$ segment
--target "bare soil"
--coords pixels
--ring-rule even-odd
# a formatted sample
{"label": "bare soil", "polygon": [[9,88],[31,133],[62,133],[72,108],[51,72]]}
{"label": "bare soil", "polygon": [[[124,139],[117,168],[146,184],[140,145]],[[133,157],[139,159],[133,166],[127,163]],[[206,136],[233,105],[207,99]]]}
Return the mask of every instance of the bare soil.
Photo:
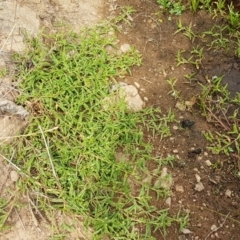
{"label": "bare soil", "polygon": [[[171,20],[168,20],[169,15],[156,15],[160,9],[155,0],[123,0],[109,1],[104,3],[100,1],[65,1],[55,0],[47,1],[35,0],[33,1],[4,1],[0,3],[5,19],[0,27],[1,65],[9,64],[8,53],[13,50],[21,51],[24,46],[22,42],[24,37],[18,32],[23,28],[36,35],[43,26],[49,32],[54,31],[57,23],[63,19],[77,30],[87,24],[93,24],[100,20],[118,13],[121,7],[132,6],[136,11],[130,20],[131,25],[123,24],[122,32],[118,36],[121,44],[127,43],[132,45],[143,55],[142,67],[133,67],[131,76],[126,77],[125,82],[133,85],[138,82],[140,95],[145,99],[147,106],[160,107],[164,113],[171,108],[175,114],[178,122],[172,125],[173,136],[162,141],[156,138],[150,140],[154,143],[154,155],[164,157],[175,154],[176,160],[173,167],[168,169],[173,175],[171,202],[170,206],[163,201],[157,201],[153,194],[153,202],[160,208],[170,208],[171,212],[176,214],[180,210],[184,213],[189,212],[189,226],[190,234],[181,233],[177,224],[172,225],[167,231],[165,238],[160,230],[155,233],[156,239],[182,240],[221,239],[239,239],[240,227],[240,193],[238,160],[235,156],[214,155],[207,148],[207,143],[202,133],[205,130],[218,130],[218,126],[207,122],[196,105],[186,111],[181,111],[176,107],[176,100],[169,93],[170,87],[166,80],[174,77],[178,80],[176,88],[180,91],[185,100],[189,101],[201,92],[201,86],[197,83],[206,84],[207,78],[222,73],[227,73],[225,81],[231,83],[229,89],[233,93],[239,90],[240,83],[236,80],[239,75],[240,61],[234,57],[234,52],[216,51],[205,51],[203,62],[199,70],[192,66],[184,65],[177,67],[176,56],[178,50],[189,50],[193,43],[183,34],[173,34],[177,29],[178,16],[171,15]],[[14,208],[8,220],[11,226],[8,231],[0,235],[0,239],[34,239],[37,235],[38,239],[49,239],[51,231],[44,222],[40,224],[35,220],[25,197],[23,200],[24,208]],[[187,24],[192,23],[193,31],[200,32],[208,30],[214,23],[218,24],[220,20],[214,20],[206,13],[201,11],[196,14],[186,11],[181,15],[182,23]],[[0,178],[1,186],[1,196],[9,196],[9,189],[18,195],[16,187],[10,176],[13,168],[2,161]],[[22,129],[26,123],[16,118],[12,124],[12,117],[2,116],[1,121],[0,134],[1,138],[14,135]],[[2,91],[1,99],[15,99],[14,87],[7,79],[3,79],[0,84]],[[68,239],[88,239],[88,235],[81,230],[72,234]],[[196,122],[190,129],[183,129],[180,123],[184,118]],[[186,83],[185,75],[195,71],[195,80],[193,84]],[[200,176],[204,189],[199,192],[194,189],[197,183],[196,174]],[[70,221],[69,217],[56,213],[56,221]],[[202,148],[200,154],[189,154],[191,150]],[[206,166],[206,160],[212,161],[213,166]],[[200,45],[204,47],[204,43],[198,40]],[[6,125],[11,129],[6,132]],[[213,231],[214,224],[218,230]],[[225,194],[230,190],[231,194]]]}
{"label": "bare soil", "polygon": [[[204,52],[204,59],[200,68],[186,65],[177,66],[176,56],[178,50],[191,50],[192,42],[182,34],[174,34],[177,30],[177,23],[180,17],[171,15],[171,21],[167,19],[170,15],[156,15],[160,8],[154,1],[123,0],[118,2],[121,6],[130,5],[136,10],[130,28],[126,25],[119,37],[122,41],[133,45],[143,54],[143,63],[141,67],[134,68],[131,76],[124,80],[128,83],[134,84],[134,82],[140,83],[141,95],[148,98],[147,106],[160,107],[164,112],[172,108],[180,124],[173,125],[173,136],[160,142],[159,139],[152,139],[155,147],[155,155],[166,156],[174,153],[177,159],[172,170],[173,177],[171,211],[176,213],[179,209],[189,212],[189,229],[192,233],[188,235],[180,234],[176,225],[168,228],[168,235],[164,238],[160,231],[155,235],[156,239],[237,239],[240,231],[239,198],[239,190],[238,161],[234,156],[214,155],[207,148],[207,144],[202,132],[208,130],[216,131],[220,129],[214,124],[209,123],[202,117],[198,107],[194,107],[188,111],[181,111],[176,108],[176,101],[169,93],[170,87],[166,80],[170,78],[178,79],[176,88],[181,91],[181,95],[184,99],[189,101],[201,93],[201,86],[197,83],[207,84],[207,79],[217,75],[225,74],[224,83],[228,83],[232,95],[239,90],[239,75],[240,64],[231,51],[227,53],[223,50],[214,51],[209,50]],[[222,24],[220,20],[213,20],[210,15],[202,11],[194,14],[189,11],[181,15],[182,22],[185,27],[192,23],[193,31],[197,33],[207,31],[215,24]],[[182,129],[180,123],[184,118],[196,122],[190,129]],[[199,192],[195,190],[197,173],[200,177],[204,187],[203,191]],[[194,83],[189,85],[183,75],[196,72]],[[191,150],[200,148],[203,150],[200,154],[188,154]],[[213,165],[210,167],[206,165],[206,160],[210,160]],[[232,192],[230,197],[225,194],[228,189]],[[205,43],[197,40],[199,45],[204,47]],[[212,231],[214,225],[220,228],[216,231]],[[163,207],[165,203],[158,203],[159,207]]]}

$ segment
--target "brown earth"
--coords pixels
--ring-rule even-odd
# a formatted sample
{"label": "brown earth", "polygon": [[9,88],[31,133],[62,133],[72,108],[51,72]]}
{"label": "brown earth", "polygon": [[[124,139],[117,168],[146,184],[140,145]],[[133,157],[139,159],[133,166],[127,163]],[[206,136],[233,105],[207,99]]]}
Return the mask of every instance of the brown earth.
{"label": "brown earth", "polygon": [[[210,129],[215,132],[218,128],[212,123],[208,123],[205,118],[201,116],[199,108],[195,105],[187,110],[182,111],[175,107],[177,102],[174,97],[168,94],[171,89],[166,80],[173,78],[178,79],[176,87],[180,92],[184,99],[190,101],[200,93],[201,89],[199,83],[206,85],[208,78],[221,73],[228,73],[234,85],[234,92],[239,85],[235,80],[235,75],[239,75],[239,60],[234,58],[234,53],[230,51],[228,53],[220,49],[216,51],[204,47],[204,59],[198,70],[195,66],[187,65],[177,66],[176,56],[178,50],[190,50],[193,44],[187,37],[180,33],[173,35],[177,29],[177,23],[180,17],[171,15],[160,13],[160,9],[154,0],[118,0],[105,3],[95,1],[97,5],[88,3],[89,1],[48,1],[34,0],[35,4],[28,1],[15,2],[7,1],[0,3],[12,13],[12,24],[0,29],[2,47],[9,34],[16,23],[17,23],[36,34],[43,25],[48,26],[50,31],[54,29],[54,24],[62,19],[79,29],[82,22],[94,23],[99,20],[118,13],[123,6],[132,6],[136,11],[129,19],[130,25],[122,23],[122,31],[118,36],[121,44],[127,43],[132,45],[143,55],[142,67],[133,67],[131,76],[126,77],[124,81],[129,84],[140,85],[139,90],[140,94],[145,100],[147,105],[162,109],[165,114],[171,108],[179,121],[172,125],[172,136],[161,141],[157,138],[150,139],[154,145],[154,155],[164,157],[175,154],[176,160],[173,168],[168,167],[168,171],[172,173],[173,179],[171,201],[170,206],[164,202],[154,200],[155,196],[153,194],[153,202],[160,208],[170,208],[171,212],[176,214],[180,210],[184,213],[189,213],[189,224],[188,229],[192,232],[188,234],[180,233],[178,224],[172,225],[167,231],[167,236],[163,236],[160,230],[155,233],[156,239],[182,240],[219,239],[239,239],[240,227],[240,193],[238,160],[234,156],[214,155],[207,148],[207,143],[202,132]],[[47,228],[48,223],[38,223],[29,209],[29,202],[26,195],[22,201],[27,206],[21,209],[14,207],[8,220],[12,227],[5,233],[0,235],[0,239],[34,239],[37,235],[39,239],[48,239],[52,232]],[[192,24],[194,32],[203,32],[209,30],[213,24],[221,24],[221,20],[213,19],[202,10],[196,14],[186,11],[181,16],[183,25]],[[1,196],[15,197],[8,192],[10,188],[17,197],[17,189],[11,177],[11,171],[17,171],[12,166],[1,162]],[[5,65],[10,49],[19,50],[20,44],[14,49],[13,42],[22,41],[22,37],[13,34],[12,40],[1,49],[1,55]],[[8,132],[8,136],[15,135],[25,123],[17,119]],[[190,129],[183,129],[180,123],[184,118],[196,122]],[[85,231],[79,231],[68,238],[71,239],[89,239]],[[22,6],[28,14],[28,19],[20,23],[16,22],[25,18],[18,15]],[[195,81],[190,84],[183,75],[196,72]],[[58,221],[70,222],[69,217],[64,216],[60,213],[54,213]],[[199,175],[204,188],[201,192],[195,190]],[[1,99],[6,92],[14,94],[11,89],[15,87],[10,84],[1,96]],[[198,154],[188,152],[199,148],[203,150]],[[197,43],[203,47],[205,43],[196,38]],[[8,116],[4,116],[1,120],[8,123]],[[212,162],[212,167],[206,164],[206,159]],[[6,81],[2,80],[1,86],[6,87]],[[226,76],[225,81],[230,81]],[[1,133],[4,128],[0,128]],[[10,95],[7,99],[11,99]]]}
{"label": "brown earth", "polygon": [[[157,139],[153,139],[156,155],[166,156],[174,153],[177,159],[172,170],[174,182],[172,186],[171,210],[176,213],[179,209],[189,213],[189,229],[192,233],[188,235],[181,234],[175,226],[168,228],[168,235],[164,238],[161,232],[155,234],[156,239],[237,239],[240,232],[239,193],[239,175],[238,161],[234,156],[214,155],[207,148],[207,143],[202,132],[210,129],[215,132],[218,128],[208,122],[202,117],[198,108],[194,106],[188,111],[181,111],[175,107],[177,101],[168,93],[171,89],[166,80],[170,78],[178,79],[177,88],[185,100],[190,101],[202,91],[199,83],[207,85],[207,79],[220,74],[226,74],[224,81],[230,85],[229,90],[239,91],[239,81],[237,77],[231,79],[233,72],[239,76],[239,62],[231,51],[227,53],[221,49],[217,51],[204,49],[204,58],[199,70],[194,66],[182,65],[177,67],[176,55],[178,50],[190,50],[193,43],[183,34],[174,34],[177,30],[177,23],[180,17],[171,15],[171,21],[167,19],[170,15],[158,14],[161,8],[153,1],[145,1],[123,0],[118,2],[121,6],[130,5],[136,10],[130,27],[126,25],[119,37],[121,41],[134,45],[143,55],[143,65],[133,69],[132,76],[127,78],[125,82],[133,84],[137,82],[143,90],[140,95],[148,98],[147,106],[159,107],[164,111],[172,109],[179,123],[172,126],[173,133],[172,137],[161,142]],[[180,15],[184,26],[192,24],[193,33],[199,33],[209,30],[215,24],[222,24],[220,20],[212,20],[211,16],[200,10],[197,15],[189,11]],[[195,122],[194,126],[189,129],[182,129],[180,125],[181,119],[189,119]],[[197,183],[196,174],[200,175],[204,190],[199,192],[194,189]],[[183,76],[192,72],[196,73],[194,82],[190,84]],[[202,148],[202,154],[189,154],[189,150]],[[205,47],[205,43],[196,39],[198,45]],[[206,165],[206,160],[210,160],[213,165],[210,167]],[[212,231],[215,225],[219,228],[216,232]],[[231,190],[231,196],[227,196],[226,191]],[[163,203],[159,203],[159,207],[163,207]],[[231,80],[235,86],[229,84]]]}

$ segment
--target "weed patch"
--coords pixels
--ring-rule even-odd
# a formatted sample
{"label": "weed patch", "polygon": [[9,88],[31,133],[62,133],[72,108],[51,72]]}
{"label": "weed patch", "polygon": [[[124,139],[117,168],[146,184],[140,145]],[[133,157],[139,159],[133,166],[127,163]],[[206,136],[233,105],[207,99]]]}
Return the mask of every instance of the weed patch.
{"label": "weed patch", "polygon": [[[171,134],[167,124],[175,120],[172,113],[164,117],[160,110],[152,109],[146,110],[142,113],[134,113],[128,112],[124,100],[112,105],[106,110],[103,106],[103,99],[112,94],[109,90],[116,77],[125,75],[130,72],[130,66],[141,64],[141,55],[133,48],[125,54],[108,53],[107,46],[115,47],[114,43],[116,39],[110,36],[111,26],[102,25],[91,29],[86,29],[79,34],[68,32],[60,32],[51,36],[41,36],[27,41],[28,47],[25,53],[21,55],[15,55],[15,60],[20,63],[17,67],[16,79],[22,92],[17,101],[21,104],[26,106],[32,114],[24,136],[19,136],[11,148],[6,147],[6,154],[16,150],[14,162],[24,174],[19,184],[20,189],[25,193],[27,192],[40,211],[47,211],[52,207],[73,213],[84,217],[86,226],[91,226],[94,230],[93,239],[102,239],[107,236],[113,239],[154,239],[151,234],[161,228],[165,234],[167,228],[174,221],[178,222],[182,228],[186,225],[186,217],[182,218],[179,214],[171,218],[167,209],[159,209],[151,203],[151,197],[150,192],[154,192],[159,197],[167,197],[167,191],[160,186],[156,187],[142,180],[149,175],[157,177],[156,172],[149,172],[146,165],[152,158],[152,145],[143,141],[143,132],[142,127],[146,126],[150,133],[159,134],[162,138]],[[163,162],[158,158],[155,162],[160,173]],[[116,155],[119,150],[125,156],[117,160]],[[137,183],[139,187],[133,189],[132,183]],[[159,118],[151,119],[156,113]],[[167,159],[166,163],[172,162],[172,159]]]}

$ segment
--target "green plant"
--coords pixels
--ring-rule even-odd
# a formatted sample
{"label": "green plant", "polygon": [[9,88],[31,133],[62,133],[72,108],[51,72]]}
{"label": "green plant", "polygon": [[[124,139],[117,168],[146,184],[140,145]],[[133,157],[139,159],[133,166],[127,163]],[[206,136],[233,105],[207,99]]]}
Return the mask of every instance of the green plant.
{"label": "green plant", "polygon": [[233,6],[231,2],[231,5],[228,6],[229,13],[228,14],[228,20],[230,24],[230,28],[232,31],[238,29],[240,26],[240,13],[237,11],[235,11]]}
{"label": "green plant", "polygon": [[199,45],[195,46],[190,52],[190,57],[188,58],[184,58],[181,54],[186,52],[183,50],[179,50],[177,54],[176,61],[177,59],[177,66],[180,66],[182,64],[191,64],[195,65],[196,69],[199,69],[199,67],[201,64],[202,60],[204,56],[203,55],[203,46],[201,49]]}
{"label": "green plant", "polygon": [[182,13],[185,9],[185,7],[182,3],[181,1],[176,2],[168,0],[157,0],[157,3],[162,6],[164,11],[168,10],[170,14],[178,15],[178,16],[182,14]]}
{"label": "green plant", "polygon": [[172,6],[172,2],[168,0],[157,0],[157,3],[162,6],[165,11],[171,7]]}
{"label": "green plant", "polygon": [[192,43],[193,43],[195,39],[198,36],[193,32],[192,27],[192,23],[190,23],[188,27],[184,27],[182,24],[182,22],[180,18],[177,24],[178,28],[177,32],[176,30],[174,34],[174,35],[180,32],[183,32],[184,35],[189,38]]}
{"label": "green plant", "polygon": [[217,16],[217,12],[219,12],[222,16],[225,15],[225,11],[224,10],[226,5],[226,1],[224,0],[219,0],[213,3],[215,4],[217,9],[215,11],[214,9],[215,15],[216,16]]}
{"label": "green plant", "polygon": [[192,0],[190,1],[191,9],[193,12],[196,12],[199,6],[199,3],[202,1],[198,0]]}
{"label": "green plant", "polygon": [[230,41],[229,37],[225,37],[228,27],[229,26],[224,25],[220,26],[216,25],[213,25],[212,29],[211,27],[211,30],[203,32],[202,37],[203,38],[205,38],[205,36],[210,36],[214,38],[208,46],[211,48],[213,48],[220,49],[220,48],[228,50],[229,49],[229,45]]}
{"label": "green plant", "polygon": [[167,80],[167,83],[171,86],[171,90],[167,93],[170,94],[172,95],[170,96],[172,96],[176,99],[180,98],[180,93],[177,89],[176,91],[176,87],[175,87],[178,80],[174,78],[171,78]]}
{"label": "green plant", "polygon": [[238,39],[237,42],[237,46],[235,52],[236,55],[239,59],[240,57],[240,39]]}
{"label": "green plant", "polygon": [[167,115],[164,115],[161,110],[160,108],[147,108],[145,112],[141,114],[143,125],[147,130],[147,131],[151,133],[152,137],[160,136],[161,141],[164,137],[167,137],[171,135],[170,126],[169,128],[169,123],[171,123],[175,121],[175,116],[170,109]]}
{"label": "green plant", "polygon": [[[170,216],[168,209],[159,209],[152,202],[150,191],[154,191],[158,197],[164,197],[168,192],[160,186],[155,187],[143,182],[143,177],[148,173],[147,164],[152,158],[152,146],[147,142],[143,141],[143,125],[152,133],[164,137],[170,135],[168,123],[174,120],[174,116],[170,111],[165,117],[159,109],[147,109],[140,113],[129,112],[123,98],[119,97],[119,101],[115,101],[117,92],[110,92],[110,86],[115,83],[115,78],[130,73],[130,66],[141,64],[141,55],[133,48],[124,54],[113,53],[109,54],[106,47],[110,45],[115,47],[116,37],[108,34],[114,26],[102,24],[94,28],[84,30],[79,34],[68,32],[60,32],[49,36],[40,36],[28,40],[28,47],[24,53],[14,55],[17,63],[16,79],[20,79],[20,87],[23,93],[19,97],[17,102],[26,106],[31,113],[28,127],[23,135],[17,136],[11,147],[7,146],[1,150],[8,156],[14,151],[18,152],[13,159],[14,164],[18,166],[24,174],[19,184],[20,191],[30,193],[33,201],[37,201],[39,211],[47,212],[53,208],[70,212],[85,219],[85,226],[93,228],[93,239],[102,239],[106,237],[113,239],[154,239],[151,234],[160,228],[166,233],[166,228],[173,222],[182,223],[180,216]],[[46,37],[53,43],[49,45],[44,41]],[[117,158],[116,153],[121,151],[123,157]],[[106,105],[106,99],[110,99],[111,104]],[[31,60],[31,69],[28,67]],[[60,231],[57,236],[62,236]],[[140,225],[142,230],[138,231]]]}
{"label": "green plant", "polygon": [[226,132],[227,133],[214,132],[217,133],[213,136],[214,135],[209,132],[205,132],[204,135],[209,142],[211,142],[211,144],[208,148],[215,154],[218,154],[223,153],[227,155],[228,155],[235,152],[238,154],[240,153],[240,148],[239,144],[240,138],[240,131],[239,127],[235,124],[233,124],[231,130]]}

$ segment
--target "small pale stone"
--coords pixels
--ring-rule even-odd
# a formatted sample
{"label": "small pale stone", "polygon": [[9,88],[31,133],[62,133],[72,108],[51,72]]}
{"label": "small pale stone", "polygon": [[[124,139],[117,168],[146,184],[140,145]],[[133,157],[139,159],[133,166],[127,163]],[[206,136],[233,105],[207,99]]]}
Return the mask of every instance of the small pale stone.
{"label": "small pale stone", "polygon": [[173,152],[174,153],[178,153],[178,149],[174,149]]}
{"label": "small pale stone", "polygon": [[168,174],[167,169],[165,166],[162,170],[162,172],[160,178],[155,182],[154,187],[158,187],[161,186],[161,187],[166,189],[170,189],[171,186],[173,181],[171,176],[169,174],[169,177],[167,177]]}
{"label": "small pale stone", "polygon": [[215,234],[216,238],[220,239],[220,238],[217,232]]}
{"label": "small pale stone", "polygon": [[142,98],[145,100],[143,101],[148,101],[148,98],[146,97]]}
{"label": "small pale stone", "polygon": [[174,125],[173,128],[173,130],[178,130],[179,129],[178,126]]}
{"label": "small pale stone", "polygon": [[186,110],[186,106],[180,102],[178,101],[175,106],[175,107],[181,111],[185,111]]}
{"label": "small pale stone", "polygon": [[226,196],[230,198],[232,194],[231,190],[227,189],[225,193]]}
{"label": "small pale stone", "polygon": [[179,185],[175,185],[177,186],[175,188],[177,192],[182,192],[183,194],[184,190],[183,186]]}
{"label": "small pale stone", "polygon": [[201,181],[201,177],[197,174],[195,174],[196,180],[198,183]]}
{"label": "small pale stone", "polygon": [[214,223],[211,227],[211,231],[216,231],[217,229],[217,227]]}
{"label": "small pale stone", "polygon": [[171,197],[168,197],[165,202],[167,205],[171,206]]}
{"label": "small pale stone", "polygon": [[12,182],[16,182],[19,178],[19,175],[17,171],[12,170],[10,173],[10,177],[12,181]]}
{"label": "small pale stone", "polygon": [[207,166],[211,166],[212,164],[210,160],[206,160],[205,162]]}
{"label": "small pale stone", "polygon": [[192,232],[188,229],[184,229],[186,228],[182,229],[182,233],[185,234],[190,234]]}
{"label": "small pale stone", "polygon": [[134,82],[135,86],[138,88],[140,88],[140,84],[138,82]]}
{"label": "small pale stone", "polygon": [[128,44],[123,44],[120,48],[120,50],[124,53],[125,53],[131,50],[131,46]]}
{"label": "small pale stone", "polygon": [[200,182],[198,182],[195,186],[194,190],[195,188],[195,190],[200,192],[200,191],[204,190],[204,187],[202,183]]}

